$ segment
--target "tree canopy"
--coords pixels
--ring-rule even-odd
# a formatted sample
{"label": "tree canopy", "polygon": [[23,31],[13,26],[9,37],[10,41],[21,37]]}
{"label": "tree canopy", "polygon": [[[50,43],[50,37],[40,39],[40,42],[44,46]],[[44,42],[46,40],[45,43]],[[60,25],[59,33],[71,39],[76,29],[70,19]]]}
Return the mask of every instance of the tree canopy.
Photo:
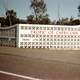
{"label": "tree canopy", "polygon": [[[44,1],[45,0],[31,0],[31,5],[29,6],[33,9],[34,13],[34,17],[35,23],[40,24],[38,23],[45,24],[46,22],[46,25],[48,21],[48,24],[50,20],[49,19],[47,14],[47,10],[46,5]],[[43,21],[44,21],[44,22],[43,23]]]}
{"label": "tree canopy", "polygon": [[13,10],[7,10],[6,13],[6,25],[10,26],[11,25],[17,24],[19,21],[17,17],[16,12]]}

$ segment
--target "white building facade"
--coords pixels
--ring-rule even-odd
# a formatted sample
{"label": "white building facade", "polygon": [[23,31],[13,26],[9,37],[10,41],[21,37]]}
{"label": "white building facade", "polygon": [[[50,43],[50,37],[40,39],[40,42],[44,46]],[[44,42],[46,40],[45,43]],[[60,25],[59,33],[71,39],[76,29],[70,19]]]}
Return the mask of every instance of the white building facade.
{"label": "white building facade", "polygon": [[[14,33],[15,37],[14,38],[15,42],[15,46],[21,48],[45,48],[60,49],[80,49],[80,25],[76,26],[72,26],[56,25],[45,25],[29,24],[18,24],[14,27],[16,27]],[[1,38],[2,34],[1,36],[0,34],[0,40]],[[10,29],[13,27],[8,28]],[[1,27],[0,30],[2,30]],[[6,37],[8,37],[7,35]]]}

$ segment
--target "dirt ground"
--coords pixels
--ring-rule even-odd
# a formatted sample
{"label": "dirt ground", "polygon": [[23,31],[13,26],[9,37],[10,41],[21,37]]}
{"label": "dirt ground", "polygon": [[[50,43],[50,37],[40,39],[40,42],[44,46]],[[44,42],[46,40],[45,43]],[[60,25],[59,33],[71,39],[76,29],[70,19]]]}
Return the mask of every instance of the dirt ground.
{"label": "dirt ground", "polygon": [[[41,49],[30,49],[16,48],[0,47],[0,70],[3,70],[19,74],[25,75],[29,75],[35,77],[37,77],[41,79],[48,80],[80,80],[80,50],[57,50]],[[16,78],[15,80],[17,80]]]}
{"label": "dirt ground", "polygon": [[17,55],[21,56],[25,56],[33,58],[38,58],[46,60],[55,60],[65,62],[71,63],[80,64],[80,50],[56,50],[42,49],[34,49],[20,48],[12,48],[8,47],[10,48],[6,47],[0,47],[0,53],[4,54]]}

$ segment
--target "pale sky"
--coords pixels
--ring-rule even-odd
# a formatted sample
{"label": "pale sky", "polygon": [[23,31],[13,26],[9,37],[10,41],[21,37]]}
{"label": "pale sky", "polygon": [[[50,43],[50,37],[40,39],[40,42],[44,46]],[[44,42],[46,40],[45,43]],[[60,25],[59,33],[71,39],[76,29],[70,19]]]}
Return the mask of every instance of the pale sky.
{"label": "pale sky", "polygon": [[[66,17],[70,18],[72,16],[75,18],[77,18],[78,11],[77,8],[80,3],[80,0],[44,0],[47,6],[47,13],[48,13],[50,18],[52,19],[50,20],[54,20],[58,18],[58,5],[59,7],[59,14],[62,19],[62,17],[66,18]],[[30,8],[30,0],[0,0],[0,16],[4,16],[5,14],[5,8],[12,9],[14,9],[17,13],[17,15],[19,18],[26,19],[27,16],[31,14],[32,14],[32,10]]]}

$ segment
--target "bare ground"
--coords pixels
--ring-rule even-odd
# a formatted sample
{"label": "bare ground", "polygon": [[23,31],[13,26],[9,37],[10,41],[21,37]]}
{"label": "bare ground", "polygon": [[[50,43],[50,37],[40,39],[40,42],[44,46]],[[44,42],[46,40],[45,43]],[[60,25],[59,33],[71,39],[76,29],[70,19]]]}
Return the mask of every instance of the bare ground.
{"label": "bare ground", "polygon": [[0,47],[0,70],[10,71],[14,73],[17,72],[15,73],[22,74],[27,75],[27,74],[31,76],[32,75],[33,77],[37,77],[42,79],[51,80],[80,80],[80,50],[57,50],[41,49],[30,49],[14,48],[8,48]]}

